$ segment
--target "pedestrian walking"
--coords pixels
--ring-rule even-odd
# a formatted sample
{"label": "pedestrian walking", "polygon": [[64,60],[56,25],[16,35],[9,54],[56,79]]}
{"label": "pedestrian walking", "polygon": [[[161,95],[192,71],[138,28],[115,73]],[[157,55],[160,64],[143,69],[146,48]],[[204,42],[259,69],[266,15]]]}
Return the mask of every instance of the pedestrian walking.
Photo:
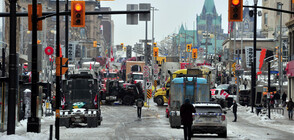
{"label": "pedestrian walking", "polygon": [[274,95],[275,106],[278,107],[280,98],[280,96],[279,92],[276,92]]}
{"label": "pedestrian walking", "polygon": [[293,109],[294,105],[292,99],[293,98],[290,98],[288,104],[287,102],[287,107],[289,119],[291,119],[292,121],[293,117]]}
{"label": "pedestrian walking", "polygon": [[236,122],[237,120],[237,105],[235,99],[233,102],[233,110],[234,118],[233,122]]}
{"label": "pedestrian walking", "polygon": [[286,102],[287,94],[284,92],[282,96],[282,106],[285,107],[286,106]]}
{"label": "pedestrian walking", "polygon": [[141,113],[144,102],[140,97],[139,100],[138,98],[136,104],[137,108],[137,112],[138,118],[141,118]]}
{"label": "pedestrian walking", "polygon": [[193,105],[191,104],[189,99],[185,99],[185,103],[182,105],[180,109],[181,121],[184,126],[184,139],[186,140],[190,140],[192,135],[191,129],[192,125],[193,118],[192,117],[192,113],[195,113],[196,111]]}
{"label": "pedestrian walking", "polygon": [[244,82],[243,82],[245,90],[246,90],[246,88],[248,84],[248,82],[246,78],[245,78]]}

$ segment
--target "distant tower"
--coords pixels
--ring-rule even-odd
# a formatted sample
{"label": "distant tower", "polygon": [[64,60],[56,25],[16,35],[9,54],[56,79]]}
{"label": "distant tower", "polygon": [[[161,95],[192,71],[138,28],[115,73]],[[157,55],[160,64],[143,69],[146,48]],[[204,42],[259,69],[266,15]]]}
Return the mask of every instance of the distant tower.
{"label": "distant tower", "polygon": [[[222,15],[218,15],[214,2],[214,0],[205,0],[202,11],[200,15],[197,14],[196,17],[197,35],[197,46],[203,47],[203,45],[201,46],[201,42],[203,44],[203,40],[205,40],[203,37],[203,33],[204,35],[207,31],[210,34],[216,34],[217,36],[216,40],[218,41],[217,46],[219,44],[220,40],[224,40],[226,35],[223,34],[222,23]],[[214,38],[208,39],[212,44],[213,45],[209,47],[209,50],[214,48],[215,44],[214,42]],[[212,50],[208,52],[211,53],[212,51]]]}

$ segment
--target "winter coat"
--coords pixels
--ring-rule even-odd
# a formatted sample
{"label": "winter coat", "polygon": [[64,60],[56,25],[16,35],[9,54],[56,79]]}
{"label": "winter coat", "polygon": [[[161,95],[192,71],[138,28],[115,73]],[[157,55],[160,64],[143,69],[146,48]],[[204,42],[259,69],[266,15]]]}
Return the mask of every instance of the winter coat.
{"label": "winter coat", "polygon": [[287,109],[288,111],[292,111],[294,106],[294,105],[293,101],[289,101],[287,105]]}
{"label": "winter coat", "polygon": [[285,101],[286,101],[287,96],[288,95],[284,93],[282,96],[282,100]]}
{"label": "winter coat", "polygon": [[235,102],[233,105],[233,113],[237,113],[237,104]]}
{"label": "winter coat", "polygon": [[193,120],[192,115],[192,113],[195,113],[196,111],[193,105],[189,103],[186,103],[182,105],[180,109],[181,121],[183,125],[191,125]]}

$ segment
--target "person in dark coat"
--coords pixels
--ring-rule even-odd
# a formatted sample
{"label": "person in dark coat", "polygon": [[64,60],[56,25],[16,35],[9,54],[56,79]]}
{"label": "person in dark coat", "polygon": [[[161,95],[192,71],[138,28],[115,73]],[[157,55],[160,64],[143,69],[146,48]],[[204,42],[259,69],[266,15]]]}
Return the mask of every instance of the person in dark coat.
{"label": "person in dark coat", "polygon": [[141,119],[141,116],[142,108],[144,104],[144,100],[140,98],[136,100],[138,101],[136,103],[137,109],[137,114],[139,119]]}
{"label": "person in dark coat", "polygon": [[289,119],[291,119],[292,121],[293,117],[293,110],[294,104],[292,100],[292,98],[290,98],[288,104],[287,102],[287,107]]}
{"label": "person in dark coat", "polygon": [[233,122],[236,122],[237,120],[237,105],[235,99],[233,102],[233,110],[234,118]]}
{"label": "person in dark coat", "polygon": [[274,98],[276,107],[278,107],[280,98],[280,93],[278,92],[274,94]]}
{"label": "person in dark coat", "polygon": [[184,126],[184,139],[187,140],[187,139],[190,140],[192,135],[191,129],[192,125],[193,118],[192,117],[192,113],[195,113],[196,111],[193,105],[191,104],[189,99],[186,99],[184,104],[182,105],[180,109],[181,121]]}
{"label": "person in dark coat", "polygon": [[286,103],[287,94],[284,92],[282,96],[282,106],[285,107]]}

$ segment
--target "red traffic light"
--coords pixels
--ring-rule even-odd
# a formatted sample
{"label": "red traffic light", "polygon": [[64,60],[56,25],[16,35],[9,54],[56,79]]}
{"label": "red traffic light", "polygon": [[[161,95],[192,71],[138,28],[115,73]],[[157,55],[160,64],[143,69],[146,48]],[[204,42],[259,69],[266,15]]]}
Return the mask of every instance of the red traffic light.
{"label": "red traffic light", "polygon": [[240,3],[240,0],[232,0],[232,4],[236,6],[237,5]]}
{"label": "red traffic light", "polygon": [[78,4],[75,5],[75,10],[79,12],[80,11],[82,10],[82,5],[78,3]]}

